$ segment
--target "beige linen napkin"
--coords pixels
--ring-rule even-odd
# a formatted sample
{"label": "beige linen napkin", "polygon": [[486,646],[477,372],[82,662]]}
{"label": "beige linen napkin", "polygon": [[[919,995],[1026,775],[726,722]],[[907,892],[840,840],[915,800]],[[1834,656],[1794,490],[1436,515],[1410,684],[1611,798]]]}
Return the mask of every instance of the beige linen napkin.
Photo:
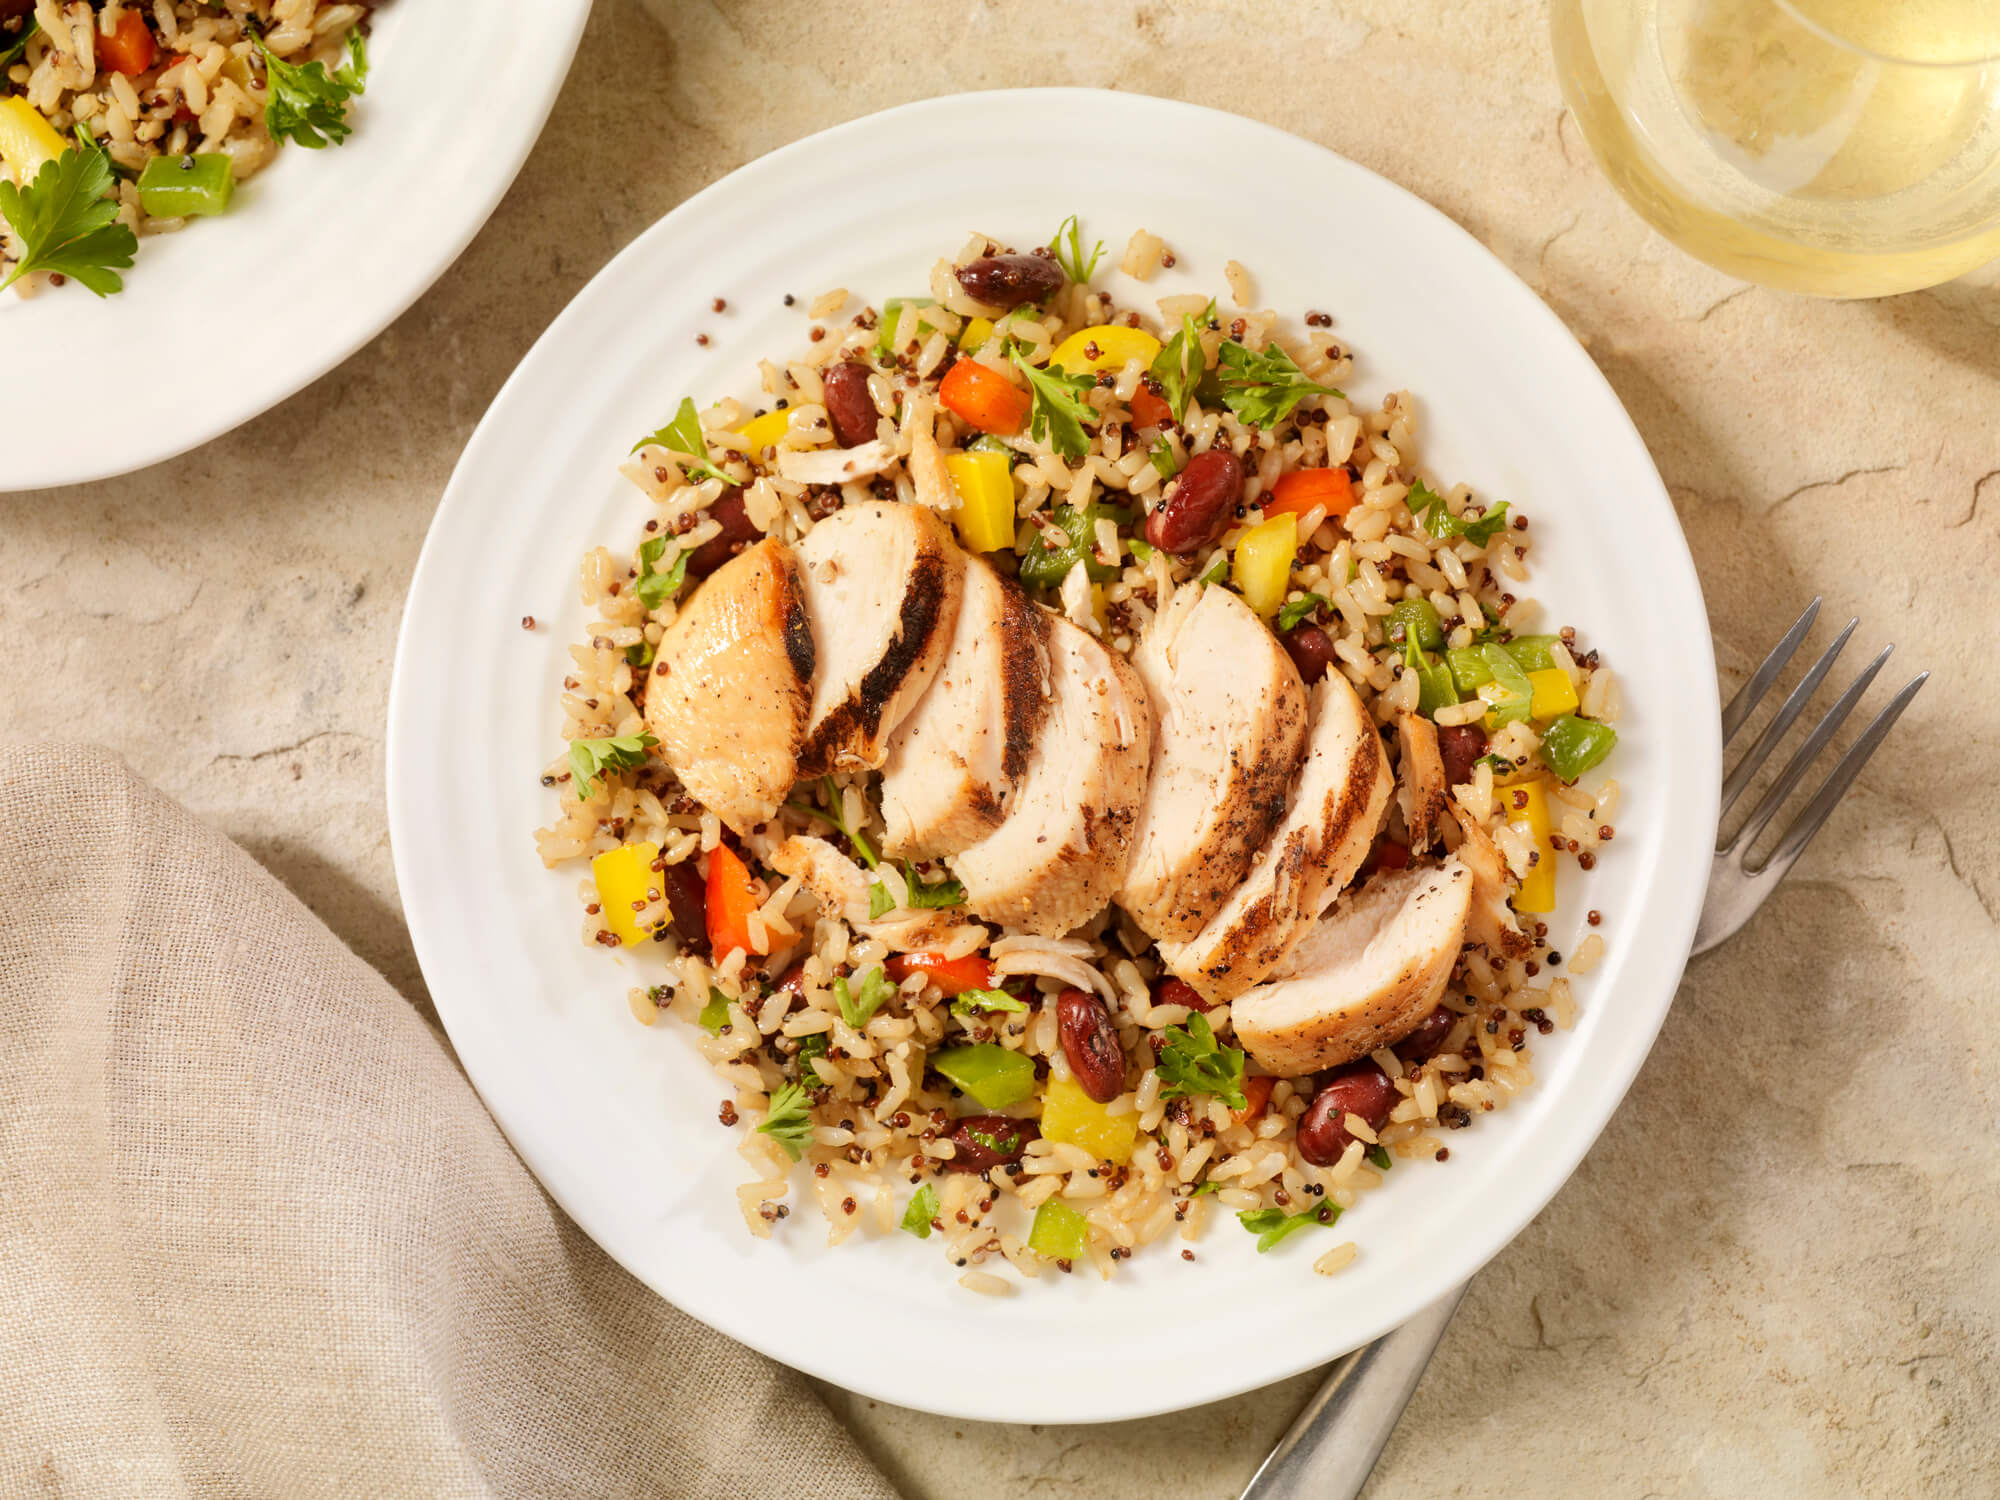
{"label": "beige linen napkin", "polygon": [[516,1159],[435,1031],[246,855],[95,749],[0,746],[0,1496],[569,1496],[890,1497],[892,1493],[801,1379],[681,1315],[623,1272],[559,1212]]}

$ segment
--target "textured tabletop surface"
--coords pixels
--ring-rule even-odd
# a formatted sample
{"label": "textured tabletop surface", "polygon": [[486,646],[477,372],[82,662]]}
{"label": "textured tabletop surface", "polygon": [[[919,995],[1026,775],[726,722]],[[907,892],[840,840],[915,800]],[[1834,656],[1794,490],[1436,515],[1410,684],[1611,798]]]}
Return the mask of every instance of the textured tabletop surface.
{"label": "textured tabletop surface", "polygon": [[[8,733],[98,739],[241,842],[419,1005],[423,989],[399,915],[383,809],[382,730],[400,605],[433,507],[480,413],[541,329],[616,250],[688,194],[755,156],[833,123],[917,97],[1013,84],[1109,85],[1234,109],[1321,142],[1413,189],[1467,227],[1542,294],[1583,341],[1637,421],[1668,484],[1701,573],[1726,692],[1815,592],[1868,654],[1893,639],[1899,666],[1936,676],[1791,880],[1740,939],[1692,965],[1649,1064],[1596,1148],[1551,1206],[1476,1282],[1368,1492],[1373,1499],[1514,1491],[1539,1496],[1991,1495],[2000,1492],[2000,1087],[2000,672],[2000,273],[1873,304],[1817,303],[1736,284],[1674,252],[1621,205],[1592,163],[1553,79],[1540,5],[1371,0],[1281,7],[1244,3],[601,0],[543,142],[482,236],[417,308],[331,376],[231,436],[153,471],[76,489],[0,497],[0,683]],[[826,1392],[909,1496],[1233,1497],[1311,1387],[1308,1377],[1188,1414],[1110,1427],[1018,1429],[945,1421]],[[944,1348],[942,1378],[974,1378],[976,1359]]]}

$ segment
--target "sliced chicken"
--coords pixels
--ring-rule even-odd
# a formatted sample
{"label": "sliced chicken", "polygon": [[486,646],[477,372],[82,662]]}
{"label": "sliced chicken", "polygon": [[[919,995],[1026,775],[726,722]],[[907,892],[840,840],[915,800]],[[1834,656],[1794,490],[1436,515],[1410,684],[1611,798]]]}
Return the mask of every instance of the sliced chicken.
{"label": "sliced chicken", "polygon": [[799,775],[880,768],[889,737],[930,685],[951,641],[959,608],[965,560],[944,522],[925,508],[889,502],[870,502],[840,511],[817,524],[797,545],[807,612],[818,654],[806,741],[799,754]]}
{"label": "sliced chicken", "polygon": [[790,547],[774,537],[758,543],[721,567],[701,585],[664,633],[645,692],[645,717],[662,755],[689,793],[742,835],[772,817],[796,778],[797,758],[808,728],[816,652],[805,604],[799,565]]}
{"label": "sliced chicken", "polygon": [[1330,896],[1345,887],[1365,858],[1387,811],[1394,784],[1375,724],[1344,675],[1329,671],[1312,696],[1305,759],[1289,793],[1286,814],[1248,876],[1194,939],[1180,944],[1161,943],[1160,951],[1169,968],[1213,1004],[1229,1001],[1275,970],[1318,918]]}
{"label": "sliced chicken", "polygon": [[1449,794],[1436,726],[1426,717],[1405,710],[1397,714],[1397,728],[1400,750],[1398,800],[1413,852],[1423,852],[1437,844]]}
{"label": "sliced chicken", "polygon": [[1460,952],[1473,899],[1473,874],[1454,856],[1439,866],[1415,866],[1379,873],[1358,889],[1343,896],[1289,957],[1285,978],[1253,987],[1235,1000],[1230,1013],[1238,1041],[1268,1073],[1289,1077],[1351,1062],[1401,1039],[1434,1010]]}
{"label": "sliced chicken", "polygon": [[997,828],[1047,714],[1052,690],[1049,665],[1049,617],[1017,586],[977,558],[968,558],[960,610],[947,654],[929,689],[890,739],[880,788],[886,853],[918,859],[960,851]]}
{"label": "sliced chicken", "polygon": [[1507,958],[1525,958],[1533,949],[1533,941],[1522,931],[1509,904],[1511,886],[1504,856],[1481,824],[1460,809],[1452,809],[1463,836],[1457,855],[1471,872],[1474,882],[1473,907],[1467,930],[1467,940],[1483,945],[1493,954]]}
{"label": "sliced chicken", "polygon": [[826,918],[843,921],[864,937],[880,940],[896,951],[917,951],[936,946],[965,919],[963,910],[937,911],[895,910],[878,919],[870,918],[870,880],[867,872],[825,839],[796,835],[773,849],[766,861],[782,875],[799,877],[803,888],[813,894]]}
{"label": "sliced chicken", "polygon": [[895,446],[880,440],[871,440],[850,448],[828,448],[805,450],[779,449],[777,456],[778,471],[783,478],[807,485],[841,485],[880,474],[897,464],[899,456]]}
{"label": "sliced chicken", "polygon": [[1153,731],[1143,683],[1129,665],[1069,621],[1048,616],[1051,699],[1045,722],[1000,827],[948,861],[966,888],[969,908],[982,918],[1044,936],[1064,935],[1100,910],[1122,881],[1145,787]]}
{"label": "sliced chicken", "polygon": [[1180,589],[1133,653],[1133,664],[1146,686],[1156,725],[1150,775],[1126,880],[1116,898],[1143,931],[1162,943],[1192,941],[1244,880],[1285,812],[1286,794],[1304,756],[1308,698],[1299,672],[1272,632],[1237,595],[1223,588]]}

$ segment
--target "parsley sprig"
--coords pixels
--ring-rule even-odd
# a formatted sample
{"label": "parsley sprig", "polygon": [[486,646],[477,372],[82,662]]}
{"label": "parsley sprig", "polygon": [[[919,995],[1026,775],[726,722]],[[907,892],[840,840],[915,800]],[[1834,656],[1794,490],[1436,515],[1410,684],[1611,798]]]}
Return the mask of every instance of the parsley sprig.
{"label": "parsley sprig", "polygon": [[1507,525],[1508,502],[1503,501],[1493,504],[1477,514],[1455,515],[1449,509],[1443,496],[1432,492],[1420,477],[1411,486],[1406,502],[1413,515],[1434,540],[1441,541],[1463,537],[1483,547]]}
{"label": "parsley sprig", "polygon": [[1287,1215],[1279,1208],[1266,1208],[1239,1212],[1239,1221],[1246,1230],[1258,1236],[1257,1253],[1264,1253],[1297,1231],[1310,1225],[1330,1226],[1336,1222],[1342,1210],[1336,1204],[1322,1201],[1296,1214]]}
{"label": "parsley sprig", "polygon": [[913,1194],[899,1227],[921,1239],[927,1239],[932,1231],[932,1221],[939,1217],[940,1209],[939,1196],[930,1184],[924,1184]]}
{"label": "parsley sprig", "polygon": [[812,1140],[813,1126],[805,1089],[796,1083],[786,1083],[771,1094],[766,1119],[756,1127],[758,1131],[772,1136],[795,1163]]}
{"label": "parsley sprig", "polygon": [[1246,1058],[1244,1051],[1219,1045],[1205,1016],[1198,1012],[1190,1016],[1186,1027],[1168,1027],[1165,1032],[1166,1042],[1156,1063],[1163,1098],[1204,1093],[1216,1095],[1238,1110],[1248,1107],[1242,1088]]}
{"label": "parsley sprig", "polygon": [[844,802],[842,793],[831,775],[821,777],[821,787],[829,805],[824,809],[812,803],[795,799],[789,800],[785,805],[794,810],[829,823],[845,836],[865,865],[871,870],[879,868],[880,862],[872,846],[859,829],[848,824],[843,816]]}
{"label": "parsley sprig", "polygon": [[0,212],[23,242],[24,256],[0,287],[0,291],[32,272],[45,271],[69,275],[101,298],[124,289],[116,268],[131,267],[138,243],[131,229],[117,222],[118,203],[110,196],[116,181],[108,156],[93,144],[84,142],[45,163],[23,188],[0,180]]}
{"label": "parsley sprig", "polygon": [[1161,385],[1163,398],[1167,403],[1176,422],[1183,421],[1194,390],[1206,372],[1205,356],[1201,342],[1201,330],[1215,315],[1216,303],[1211,299],[1207,307],[1199,316],[1184,314],[1180,327],[1155,356],[1148,373]]}
{"label": "parsley sprig", "polygon": [[1307,593],[1299,599],[1286,602],[1280,608],[1278,615],[1279,628],[1281,632],[1288,632],[1313,615],[1320,609],[1329,606],[1329,600],[1316,593]]}
{"label": "parsley sprig", "polygon": [[859,977],[857,994],[844,976],[833,980],[832,990],[843,1019],[849,1027],[858,1030],[868,1022],[886,1002],[898,993],[898,986],[889,979],[881,966],[873,966]]}
{"label": "parsley sprig", "polygon": [[1032,366],[1015,347],[1010,356],[1029,381],[1032,397],[1030,432],[1033,439],[1047,439],[1058,454],[1072,461],[1083,458],[1091,445],[1085,427],[1097,425],[1101,415],[1080,397],[1094,386],[1094,377],[1088,374],[1071,375],[1058,369]]}
{"label": "parsley sprig", "polygon": [[1312,394],[1342,396],[1342,392],[1307,380],[1295,362],[1274,342],[1258,353],[1235,341],[1225,341],[1219,348],[1214,380],[1221,400],[1241,421],[1269,429],[1289,415],[1303,399]]}
{"label": "parsley sprig", "polygon": [[[845,836],[869,871],[879,871],[882,863],[866,836],[843,819],[843,795],[830,775],[820,781],[829,805],[825,810],[809,802],[793,799],[785,804],[792,809],[831,824]],[[906,907],[913,910],[952,908],[963,904],[966,898],[962,883],[946,878],[926,882],[907,860],[900,865],[907,889]],[[896,908],[896,900],[878,874],[869,884],[869,920],[877,920]]]}
{"label": "parsley sprig", "polygon": [[365,40],[358,30],[348,33],[346,58],[332,74],[318,61],[295,65],[277,57],[260,38],[256,41],[265,63],[268,84],[266,126],[274,139],[288,139],[308,149],[321,149],[330,144],[341,144],[353,131],[346,119],[348,102],[364,92],[369,66]]}
{"label": "parsley sprig", "polygon": [[1025,1012],[1028,1008],[1025,1002],[1003,989],[975,989],[962,990],[954,999],[951,1008],[954,1014],[970,1017],[975,1011],[992,1012]]}
{"label": "parsley sprig", "polygon": [[709,992],[709,999],[697,1016],[697,1023],[712,1035],[718,1035],[730,1022],[729,1013],[730,997],[719,988],[711,985]]}
{"label": "parsley sprig", "polygon": [[693,398],[684,398],[671,421],[634,444],[632,451],[636,453],[649,444],[660,445],[678,458],[688,481],[697,483],[704,479],[715,478],[726,484],[736,483],[730,475],[712,462]]}
{"label": "parsley sprig", "polygon": [[1072,282],[1083,284],[1088,283],[1099,260],[1106,251],[1102,241],[1096,242],[1087,262],[1083,257],[1078,216],[1071,214],[1060,224],[1048,247],[1054,254],[1059,264]]}
{"label": "parsley sprig", "polygon": [[651,733],[571,741],[569,751],[569,760],[579,800],[586,800],[596,793],[598,779],[607,772],[637,769],[645,763],[648,751],[659,743]]}
{"label": "parsley sprig", "polygon": [[670,568],[661,571],[657,566],[669,540],[663,535],[650,538],[641,544],[638,553],[640,572],[634,586],[634,592],[649,611],[655,609],[676,596],[685,583],[690,553],[685,549],[680,552]]}

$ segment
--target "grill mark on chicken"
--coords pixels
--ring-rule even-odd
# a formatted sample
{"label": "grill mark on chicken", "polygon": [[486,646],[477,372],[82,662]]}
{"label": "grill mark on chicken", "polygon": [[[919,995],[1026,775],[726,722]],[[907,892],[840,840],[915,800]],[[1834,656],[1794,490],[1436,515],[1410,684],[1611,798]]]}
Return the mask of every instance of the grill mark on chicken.
{"label": "grill mark on chicken", "polygon": [[1025,772],[1035,740],[1043,728],[1050,706],[1048,655],[1049,626],[1045,615],[1017,584],[1002,577],[1004,605],[1001,627],[1003,638],[1003,719],[1005,726],[1001,771],[1010,784],[1019,780]]}
{"label": "grill mark on chicken", "polygon": [[925,655],[939,627],[950,565],[940,549],[927,544],[915,561],[898,612],[898,630],[886,651],[846,701],[832,710],[813,731],[801,755],[801,773],[808,776],[865,763],[865,758],[852,753],[850,746],[876,740],[887,705]]}
{"label": "grill mark on chicken", "polygon": [[802,683],[809,683],[816,665],[816,648],[803,598],[796,578],[790,579],[782,600],[783,642],[786,656],[796,678]]}

